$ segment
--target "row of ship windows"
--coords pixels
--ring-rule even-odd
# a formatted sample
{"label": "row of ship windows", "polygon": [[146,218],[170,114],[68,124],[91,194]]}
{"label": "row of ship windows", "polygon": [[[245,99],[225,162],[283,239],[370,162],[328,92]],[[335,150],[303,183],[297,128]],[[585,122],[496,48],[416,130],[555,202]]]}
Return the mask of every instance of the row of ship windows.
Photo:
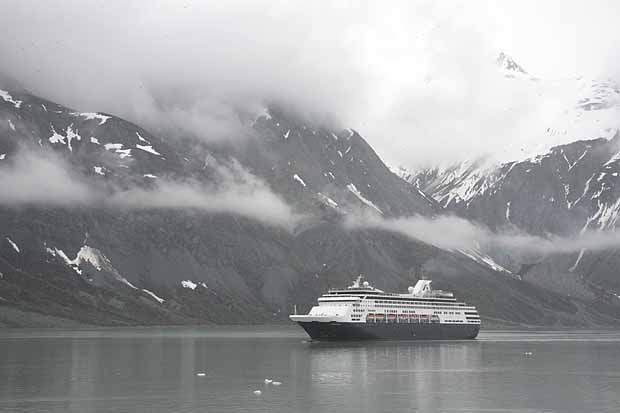
{"label": "row of ship windows", "polygon": [[[439,306],[452,308],[456,306],[458,307],[466,305],[462,303],[447,303],[443,302],[439,303],[417,302],[410,302],[403,305],[403,301],[381,301],[375,300],[373,304],[363,304],[368,306],[372,306],[395,307],[401,307],[405,308],[413,306],[431,306],[435,307]],[[363,305],[358,303],[351,304],[356,307]],[[376,305],[380,303],[382,305]]]}
{"label": "row of ship windows", "polygon": [[[426,305],[414,305],[416,306],[408,305],[380,305],[374,306],[372,307],[385,308],[434,308],[424,304]],[[442,308],[439,308],[439,310],[451,310],[455,308],[453,307],[446,307]],[[359,306],[359,303],[357,306],[354,304],[352,305],[355,307]]]}
{"label": "row of ship windows", "polygon": [[[437,314],[442,315],[440,314],[449,315],[461,315],[461,313],[459,312],[449,311],[451,312],[445,311],[434,311],[433,314]],[[353,308],[352,312],[357,313],[365,313],[366,311],[367,310]],[[415,313],[415,311],[413,310],[403,310],[402,313]],[[398,312],[395,310],[389,310],[385,312],[396,313]],[[369,311],[373,312],[378,311],[375,309],[371,309],[367,311]]]}
{"label": "row of ship windows", "polygon": [[[409,305],[416,305],[437,306],[448,306],[452,307],[457,306],[462,306],[465,304],[459,303],[452,303],[442,302],[436,303],[422,302],[410,302]],[[387,301],[375,300],[376,305],[377,304],[394,304],[398,305],[402,304],[402,301]]]}

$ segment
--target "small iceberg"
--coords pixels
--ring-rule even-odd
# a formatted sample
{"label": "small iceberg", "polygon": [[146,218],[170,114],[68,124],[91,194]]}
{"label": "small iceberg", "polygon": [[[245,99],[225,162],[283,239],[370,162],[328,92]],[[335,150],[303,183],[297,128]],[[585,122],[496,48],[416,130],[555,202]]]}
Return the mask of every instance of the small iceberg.
{"label": "small iceberg", "polygon": [[206,375],[206,373],[204,372],[200,372],[196,374],[196,376],[201,377],[205,377]]}
{"label": "small iceberg", "polygon": [[272,384],[274,386],[280,386],[282,383],[278,381],[273,381]]}
{"label": "small iceberg", "polygon": [[265,384],[270,384],[274,381],[271,379],[265,378],[267,379],[264,380]]}
{"label": "small iceberg", "polygon": [[261,395],[262,393],[262,391],[260,390],[255,390],[252,392],[256,395]]}

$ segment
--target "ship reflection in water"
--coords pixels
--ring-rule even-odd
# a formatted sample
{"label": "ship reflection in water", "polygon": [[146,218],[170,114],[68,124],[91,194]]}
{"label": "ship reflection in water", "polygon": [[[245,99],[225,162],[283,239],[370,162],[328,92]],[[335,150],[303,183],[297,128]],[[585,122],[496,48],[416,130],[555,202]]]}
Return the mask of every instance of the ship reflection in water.
{"label": "ship reflection in water", "polygon": [[300,330],[292,327],[264,327],[117,329],[82,331],[0,331],[0,411],[15,412],[200,412],[204,411],[283,412],[340,412],[483,411],[556,412],[618,411],[620,388],[620,332],[482,332],[477,340],[449,341],[405,341],[307,342]]}
{"label": "ship reflection in water", "polygon": [[390,411],[409,411],[417,409],[432,411],[442,405],[441,400],[446,394],[453,398],[456,393],[460,393],[473,400],[480,400],[481,353],[482,347],[470,342],[434,342],[387,341],[383,342],[363,342],[349,343],[345,345],[333,343],[311,343],[306,350],[308,355],[298,354],[295,357],[302,362],[300,374],[305,370],[309,376],[308,382],[312,384],[312,391],[320,399],[326,398],[353,411],[377,411],[388,405]]}

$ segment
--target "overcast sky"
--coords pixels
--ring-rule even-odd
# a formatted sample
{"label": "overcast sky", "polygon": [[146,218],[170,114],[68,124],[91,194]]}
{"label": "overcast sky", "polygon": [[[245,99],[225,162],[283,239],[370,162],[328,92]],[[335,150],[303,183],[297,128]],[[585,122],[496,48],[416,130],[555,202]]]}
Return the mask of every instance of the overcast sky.
{"label": "overcast sky", "polygon": [[84,111],[106,111],[154,128],[169,124],[212,140],[238,139],[237,110],[256,110],[264,102],[278,101],[310,114],[331,113],[343,125],[360,131],[387,161],[413,167],[425,164],[457,160],[499,150],[521,139],[532,141],[554,111],[540,100],[540,91],[505,81],[492,62],[500,51],[510,54],[533,75],[545,79],[578,77],[620,78],[620,32],[616,19],[620,14],[620,1],[405,1],[401,2],[239,1],[86,1],[0,0],[1,9],[0,72],[17,79],[33,92]]}

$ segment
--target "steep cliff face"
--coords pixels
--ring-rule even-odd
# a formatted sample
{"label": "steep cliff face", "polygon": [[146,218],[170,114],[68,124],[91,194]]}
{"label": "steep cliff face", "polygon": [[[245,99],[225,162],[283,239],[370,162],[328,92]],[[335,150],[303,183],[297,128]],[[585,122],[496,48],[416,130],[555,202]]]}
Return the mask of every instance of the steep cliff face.
{"label": "steep cliff face", "polygon": [[[478,305],[487,318],[530,324],[592,325],[618,323],[616,308],[602,304],[597,308],[582,299],[554,293],[496,272],[483,262],[378,230],[349,230],[340,223],[347,214],[368,213],[389,217],[417,214],[431,216],[444,210],[439,203],[390,172],[366,141],[354,129],[336,130],[317,125],[273,108],[250,120],[251,137],[241,144],[224,145],[179,138],[164,138],[109,114],[81,113],[26,93],[0,92],[0,176],[5,187],[0,195],[0,322],[6,325],[38,325],[68,319],[100,324],[265,322],[285,319],[294,304],[307,308],[326,287],[344,285],[361,272],[381,289],[404,289],[415,281],[410,272],[423,270],[434,278],[439,287],[450,289]],[[49,168],[40,170],[41,158]]]}

